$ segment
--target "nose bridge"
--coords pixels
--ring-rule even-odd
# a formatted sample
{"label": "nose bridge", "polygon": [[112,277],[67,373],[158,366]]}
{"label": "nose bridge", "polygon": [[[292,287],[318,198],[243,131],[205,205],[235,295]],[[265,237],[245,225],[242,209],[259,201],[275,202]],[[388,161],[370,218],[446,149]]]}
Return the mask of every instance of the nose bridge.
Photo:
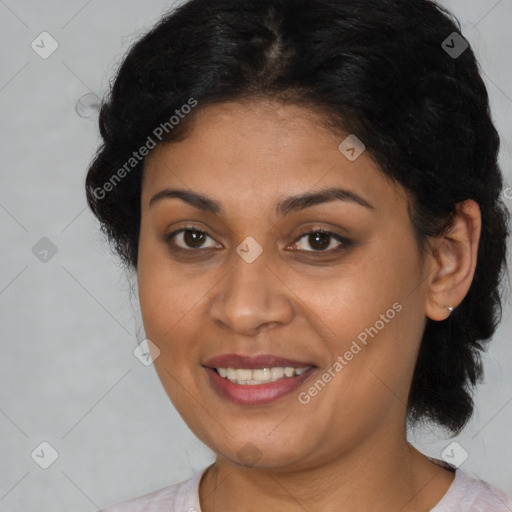
{"label": "nose bridge", "polygon": [[246,239],[237,248],[230,259],[231,269],[220,282],[210,308],[210,315],[215,322],[220,323],[239,333],[252,333],[263,325],[279,323],[286,324],[293,318],[293,307],[286,292],[287,288],[269,268],[270,262],[266,253],[251,240]]}

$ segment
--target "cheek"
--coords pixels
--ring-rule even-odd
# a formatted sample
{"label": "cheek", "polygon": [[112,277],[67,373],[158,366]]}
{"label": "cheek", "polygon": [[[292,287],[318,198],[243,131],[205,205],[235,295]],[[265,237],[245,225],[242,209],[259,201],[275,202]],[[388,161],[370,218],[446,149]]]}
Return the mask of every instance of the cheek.
{"label": "cheek", "polygon": [[171,266],[172,262],[167,259],[155,257],[149,247],[141,244],[137,276],[140,306],[145,334],[158,348],[160,352],[154,363],[155,368],[165,390],[171,401],[187,423],[199,428],[196,424],[195,412],[190,407],[191,401],[198,404],[200,395],[197,388],[197,374],[200,356],[197,332],[199,328],[196,308],[200,306],[200,299],[207,293],[207,288],[203,291],[198,288],[197,284],[191,283],[190,277]]}
{"label": "cheek", "polygon": [[156,241],[150,233],[141,229],[141,236],[139,242],[138,264],[137,275],[139,300],[145,331],[148,338],[152,336],[157,340],[165,340],[177,329],[187,315],[193,314],[194,308],[205,295],[208,289],[206,281],[194,278],[189,269],[172,261],[162,244]]}
{"label": "cheek", "polygon": [[[316,281],[295,275],[293,288],[300,297],[303,314],[307,316],[315,332],[319,334],[329,354],[329,359],[325,364],[337,376],[331,380],[342,395],[350,394],[362,400],[367,392],[369,397],[382,393],[389,393],[389,389],[399,390],[405,394],[408,381],[412,371],[424,324],[421,306],[421,291],[417,285],[421,278],[421,268],[413,239],[397,248],[394,244],[372,243],[366,251],[360,251],[355,258],[349,258],[326,278]],[[342,369],[332,367],[339,356],[342,360]]]}
{"label": "cheek", "polygon": [[189,281],[181,279],[174,279],[167,274],[159,272],[155,266],[150,272],[144,272],[139,275],[139,298],[142,316],[147,336],[151,333],[156,337],[165,338],[179,328],[187,316],[194,315],[194,308],[198,306],[207,289],[203,291]]}
{"label": "cheek", "polygon": [[340,339],[340,347],[343,347],[344,340],[355,337],[361,331],[378,321],[381,314],[385,314],[397,301],[402,302],[404,298],[404,293],[414,271],[410,261],[394,261],[392,255],[388,255],[385,247],[380,247],[375,243],[372,252],[359,251],[349,258],[320,277],[314,277],[297,272],[284,277],[285,281],[292,283],[291,287],[300,304],[303,304],[302,313],[318,326],[318,330],[326,333],[330,339]]}

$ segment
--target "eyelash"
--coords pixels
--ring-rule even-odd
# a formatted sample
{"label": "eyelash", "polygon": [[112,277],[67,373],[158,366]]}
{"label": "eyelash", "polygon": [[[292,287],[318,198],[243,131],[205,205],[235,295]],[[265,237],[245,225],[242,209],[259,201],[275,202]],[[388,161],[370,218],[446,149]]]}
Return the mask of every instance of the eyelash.
{"label": "eyelash", "polygon": [[[320,255],[336,253],[341,250],[346,249],[352,245],[351,241],[333,232],[320,228],[316,228],[301,234],[293,243],[293,246],[306,236],[319,233],[327,235],[341,243],[337,248],[328,250],[313,250],[309,251],[293,250],[295,251],[316,254]],[[213,239],[206,231],[200,230],[192,226],[188,226],[174,231],[165,237],[165,240],[173,252],[179,253],[186,256],[195,255],[202,251],[208,250],[208,248],[186,249],[177,246],[172,243],[172,239],[177,235],[189,231],[195,232],[206,235],[213,240]]]}

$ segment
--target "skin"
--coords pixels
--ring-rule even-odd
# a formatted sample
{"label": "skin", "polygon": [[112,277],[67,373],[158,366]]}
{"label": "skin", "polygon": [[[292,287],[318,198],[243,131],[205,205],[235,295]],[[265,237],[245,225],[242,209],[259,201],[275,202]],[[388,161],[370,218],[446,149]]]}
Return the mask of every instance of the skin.
{"label": "skin", "polygon": [[[366,150],[354,161],[349,161],[337,148],[346,135],[335,134],[312,109],[260,100],[209,106],[197,113],[187,137],[179,142],[157,146],[146,159],[142,189],[138,271],[139,298],[146,336],[161,350],[154,364],[169,398],[192,431],[216,453],[216,461],[201,479],[199,491],[202,512],[245,510],[329,511],[352,510],[409,512],[430,510],[447,492],[454,474],[434,464],[407,442],[405,425],[407,397],[426,317],[440,322],[450,314],[445,305],[456,307],[465,297],[474,274],[481,222],[478,205],[471,199],[461,204],[451,232],[430,242],[431,251],[420,255],[407,211],[408,197],[404,189],[388,180]],[[318,368],[299,390],[268,404],[256,406],[237,405],[215,393],[201,363],[222,353],[256,354],[271,353],[301,361],[313,361]],[[296,395],[310,387],[367,327],[371,326],[397,302],[403,307],[333,379],[307,405],[299,402]],[[333,200],[279,217],[274,205],[285,197],[338,186],[362,196],[374,209],[349,201]],[[223,214],[206,213],[175,197],[148,203],[155,194],[166,188],[181,189],[208,196],[222,205]],[[303,234],[322,227],[353,242],[346,247],[333,238],[327,238],[328,248],[323,252]],[[249,235],[256,240],[264,251],[250,265],[236,253],[237,246]],[[190,226],[207,234],[195,247],[193,238],[178,235],[166,242],[166,234]],[[254,460],[245,462],[238,452],[253,444]],[[171,251],[172,245],[197,251],[189,256]]]}

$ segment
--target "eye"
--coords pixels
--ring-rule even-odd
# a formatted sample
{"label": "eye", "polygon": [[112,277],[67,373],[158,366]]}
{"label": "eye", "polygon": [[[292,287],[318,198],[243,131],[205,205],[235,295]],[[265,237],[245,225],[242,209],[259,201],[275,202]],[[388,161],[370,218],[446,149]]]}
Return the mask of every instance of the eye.
{"label": "eye", "polygon": [[[187,227],[173,232],[166,237],[166,241],[177,250],[187,251],[192,252],[193,250],[215,248],[219,245],[205,232],[192,227]],[[214,242],[209,245],[205,246],[205,241],[209,238]],[[175,237],[177,241],[172,241]]]}
{"label": "eye", "polygon": [[[350,241],[335,233],[320,229],[316,229],[303,234],[294,244],[300,250],[307,252],[334,252],[343,247],[347,247],[350,245]],[[314,249],[309,251],[304,245],[308,245]],[[301,247],[300,240],[305,240]]]}
{"label": "eye", "polygon": [[[322,229],[315,229],[301,235],[297,240],[292,247],[301,251],[313,253],[328,253],[335,252],[340,249],[349,247],[351,242],[338,234]],[[204,231],[198,229],[194,227],[186,227],[175,231],[166,236],[166,242],[170,245],[172,250],[178,252],[189,253],[198,252],[203,249],[209,249],[220,248],[218,243]],[[209,238],[211,241],[209,245],[205,245]],[[312,250],[306,249],[307,244]]]}

